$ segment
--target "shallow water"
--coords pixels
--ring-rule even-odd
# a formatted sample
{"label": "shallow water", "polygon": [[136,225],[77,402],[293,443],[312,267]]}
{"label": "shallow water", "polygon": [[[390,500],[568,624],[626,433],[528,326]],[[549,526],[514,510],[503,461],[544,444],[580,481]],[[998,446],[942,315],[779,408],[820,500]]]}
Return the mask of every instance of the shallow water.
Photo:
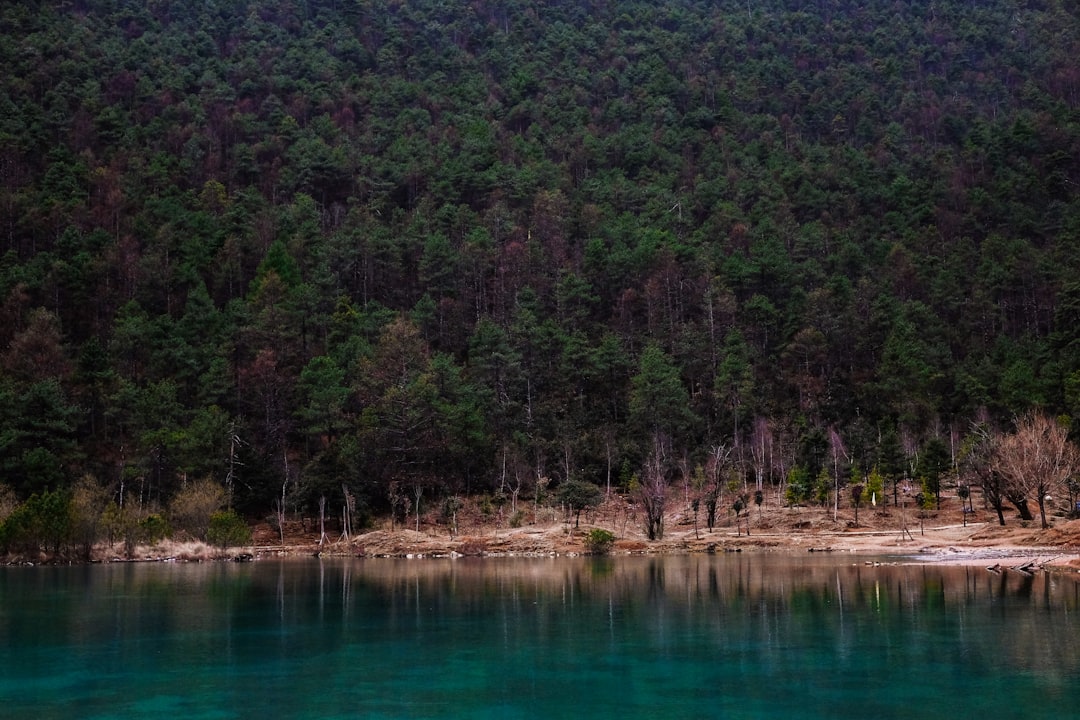
{"label": "shallow water", "polygon": [[983,569],[925,565],[872,567],[848,557],[761,554],[656,558],[426,560],[266,560],[250,564],[120,564],[77,568],[0,568],[0,716],[7,718],[667,718],[1015,718],[1076,717],[1080,679],[1080,584],[1070,577],[990,573]]}

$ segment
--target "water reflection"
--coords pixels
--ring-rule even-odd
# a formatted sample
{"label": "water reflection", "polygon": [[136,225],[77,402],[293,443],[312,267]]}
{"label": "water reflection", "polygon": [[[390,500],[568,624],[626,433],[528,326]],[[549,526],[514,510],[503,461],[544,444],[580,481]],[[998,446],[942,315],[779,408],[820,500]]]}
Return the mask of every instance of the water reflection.
{"label": "water reflection", "polygon": [[819,717],[891,717],[902,706],[908,717],[933,717],[912,706],[976,691],[965,703],[973,714],[1066,696],[1080,670],[1078,657],[1080,586],[1071,576],[993,574],[981,567],[869,565],[842,557],[746,554],[650,558],[263,561],[246,565],[123,565],[76,568],[11,568],[0,571],[0,697],[16,718],[42,716],[43,701],[67,708],[77,699],[82,717],[143,716],[142,701],[161,707],[175,701],[177,684],[199,688],[199,699],[180,714],[194,718],[224,704],[241,709],[228,716],[353,717],[359,707],[370,717],[558,716],[619,706],[624,717],[653,717],[658,698],[674,715]]}

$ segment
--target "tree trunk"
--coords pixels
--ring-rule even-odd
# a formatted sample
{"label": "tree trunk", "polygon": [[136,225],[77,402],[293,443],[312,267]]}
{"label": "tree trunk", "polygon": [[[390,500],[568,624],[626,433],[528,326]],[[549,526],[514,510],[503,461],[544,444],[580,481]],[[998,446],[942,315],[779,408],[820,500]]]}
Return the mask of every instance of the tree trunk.
{"label": "tree trunk", "polygon": [[1019,500],[1009,499],[1015,506],[1020,514],[1022,520],[1027,521],[1032,521],[1034,518],[1029,507],[1026,499],[1021,499]]}

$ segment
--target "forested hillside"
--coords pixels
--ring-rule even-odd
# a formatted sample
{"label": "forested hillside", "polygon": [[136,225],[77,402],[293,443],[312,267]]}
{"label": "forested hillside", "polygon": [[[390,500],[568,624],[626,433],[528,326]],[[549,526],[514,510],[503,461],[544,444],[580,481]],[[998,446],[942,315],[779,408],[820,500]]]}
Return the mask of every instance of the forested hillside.
{"label": "forested hillside", "polygon": [[0,4],[0,479],[21,499],[91,481],[134,507],[164,506],[186,482],[210,478],[231,490],[233,506],[252,516],[267,514],[283,496],[290,511],[354,494],[359,515],[384,512],[403,497],[434,503],[459,493],[528,496],[574,479],[624,489],[645,477],[671,482],[723,472],[767,488],[810,482],[826,469],[836,486],[876,468],[884,478],[939,473],[959,456],[974,422],[999,430],[1034,405],[1060,416],[1080,412],[1080,13],[1065,0],[720,0],[624,1],[414,0],[66,0]]}

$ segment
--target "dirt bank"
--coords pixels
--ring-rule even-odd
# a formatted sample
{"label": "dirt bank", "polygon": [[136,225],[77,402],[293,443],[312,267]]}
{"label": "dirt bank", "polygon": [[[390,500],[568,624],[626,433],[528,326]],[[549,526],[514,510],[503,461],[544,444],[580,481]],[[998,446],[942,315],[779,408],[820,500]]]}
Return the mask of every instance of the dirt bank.
{"label": "dirt bank", "polygon": [[494,518],[462,513],[456,532],[448,524],[422,519],[419,531],[389,524],[348,537],[328,533],[320,545],[318,532],[298,521],[287,523],[284,544],[276,531],[266,524],[255,527],[255,555],[312,554],[375,557],[498,556],[543,556],[584,554],[586,535],[591,528],[603,528],[617,535],[612,554],[658,554],[755,551],[823,552],[913,556],[926,561],[983,563],[1008,557],[1010,566],[1029,560],[1080,570],[1080,520],[1054,518],[1049,529],[1010,518],[1003,528],[991,513],[960,514],[959,509],[920,513],[895,508],[863,509],[856,525],[852,511],[813,508],[779,508],[756,510],[737,524],[732,514],[711,530],[706,529],[703,517],[677,513],[667,516],[664,539],[649,542],[643,532],[643,524],[629,507],[611,501],[573,527],[560,520],[552,511],[542,509],[532,523],[511,529]]}

